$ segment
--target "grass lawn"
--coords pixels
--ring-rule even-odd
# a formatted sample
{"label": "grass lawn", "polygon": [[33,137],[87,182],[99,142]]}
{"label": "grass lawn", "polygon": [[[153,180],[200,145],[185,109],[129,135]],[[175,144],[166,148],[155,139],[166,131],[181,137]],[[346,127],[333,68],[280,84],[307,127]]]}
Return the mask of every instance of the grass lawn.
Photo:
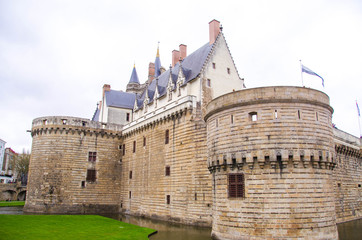
{"label": "grass lawn", "polygon": [[0,201],[0,207],[4,207],[19,206],[24,206],[25,202],[26,201]]}
{"label": "grass lawn", "polygon": [[147,240],[149,234],[156,232],[153,229],[145,228],[104,217],[93,215],[0,215],[0,239],[54,239],[84,239],[88,240],[93,239],[114,239]]}

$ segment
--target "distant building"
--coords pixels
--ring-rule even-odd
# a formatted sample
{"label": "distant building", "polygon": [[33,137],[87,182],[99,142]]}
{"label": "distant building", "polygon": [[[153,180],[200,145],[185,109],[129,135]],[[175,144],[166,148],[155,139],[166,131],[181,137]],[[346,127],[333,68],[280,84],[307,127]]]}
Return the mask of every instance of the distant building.
{"label": "distant building", "polygon": [[13,150],[10,148],[5,148],[3,161],[2,163],[1,170],[2,174],[1,179],[0,181],[6,183],[15,182],[17,177],[17,174],[14,168],[13,163],[14,158],[17,156],[17,153]]}
{"label": "distant building", "polygon": [[3,166],[4,156],[5,150],[5,146],[6,142],[4,140],[0,139],[0,175],[3,175],[4,174],[2,170]]}

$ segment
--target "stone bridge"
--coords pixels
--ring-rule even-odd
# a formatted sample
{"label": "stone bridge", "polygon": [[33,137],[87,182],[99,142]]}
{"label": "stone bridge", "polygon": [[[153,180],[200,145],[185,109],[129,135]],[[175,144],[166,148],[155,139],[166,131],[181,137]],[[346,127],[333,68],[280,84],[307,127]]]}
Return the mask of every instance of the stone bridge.
{"label": "stone bridge", "polygon": [[15,200],[24,201],[26,197],[27,186],[21,186],[21,184],[19,183],[0,183],[0,201],[7,201],[5,200],[17,201]]}

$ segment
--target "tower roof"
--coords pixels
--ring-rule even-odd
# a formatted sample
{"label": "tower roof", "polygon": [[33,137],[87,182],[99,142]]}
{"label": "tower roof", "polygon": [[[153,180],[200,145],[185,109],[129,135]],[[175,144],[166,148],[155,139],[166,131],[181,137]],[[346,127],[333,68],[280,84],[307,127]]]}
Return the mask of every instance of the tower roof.
{"label": "tower roof", "polygon": [[140,84],[139,80],[135,66],[134,64],[134,66],[131,77],[129,81],[129,83],[135,83]]}
{"label": "tower roof", "polygon": [[156,78],[161,75],[161,65],[159,53],[159,47],[158,45],[157,52],[155,62],[155,76],[154,74],[155,78]]}

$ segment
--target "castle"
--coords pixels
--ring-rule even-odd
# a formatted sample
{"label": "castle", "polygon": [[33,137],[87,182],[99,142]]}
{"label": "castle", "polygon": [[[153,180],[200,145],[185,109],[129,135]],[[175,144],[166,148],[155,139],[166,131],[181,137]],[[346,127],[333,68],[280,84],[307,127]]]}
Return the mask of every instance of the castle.
{"label": "castle", "polygon": [[154,63],[149,64],[149,79],[141,85],[134,67],[126,92],[112,90],[109,85],[104,84],[102,98],[92,120],[61,116],[42,117],[33,120],[32,131],[33,140],[26,203],[24,208],[25,212],[73,213],[117,212],[200,226],[212,226],[212,237],[216,239],[338,239],[336,223],[362,218],[361,185],[361,140],[333,127],[332,122],[333,109],[329,104],[329,97],[323,92],[302,87],[266,87],[246,89],[242,78],[240,78],[218,21],[214,20],[209,23],[209,42],[187,56],[187,46],[182,44],[172,52],[172,65],[167,70],[161,66],[158,51]]}

